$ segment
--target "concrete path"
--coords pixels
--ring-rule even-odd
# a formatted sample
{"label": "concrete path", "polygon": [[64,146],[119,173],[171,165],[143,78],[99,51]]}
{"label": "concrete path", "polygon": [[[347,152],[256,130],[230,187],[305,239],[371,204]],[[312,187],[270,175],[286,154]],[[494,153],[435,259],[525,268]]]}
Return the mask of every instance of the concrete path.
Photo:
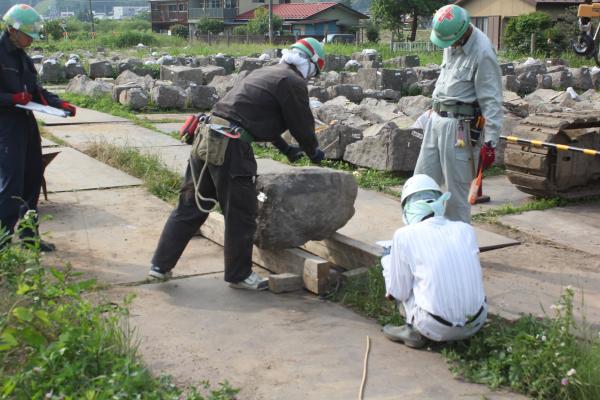
{"label": "concrete path", "polygon": [[77,108],[77,113],[75,117],[64,118],[48,115],[50,114],[39,113],[35,113],[37,120],[42,122],[46,125],[64,125],[96,123],[119,122],[128,122],[127,119],[100,112],[93,110],[82,108]]}

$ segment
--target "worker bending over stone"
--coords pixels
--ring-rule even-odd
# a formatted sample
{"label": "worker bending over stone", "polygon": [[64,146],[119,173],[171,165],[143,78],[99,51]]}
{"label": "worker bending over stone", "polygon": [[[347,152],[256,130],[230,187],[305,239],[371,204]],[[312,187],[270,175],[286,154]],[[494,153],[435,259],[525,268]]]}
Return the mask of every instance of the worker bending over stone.
{"label": "worker bending over stone", "polygon": [[437,183],[429,176],[421,174],[408,179],[400,196],[405,226],[395,231],[389,255],[382,257],[383,272],[388,300],[394,299],[405,311],[406,324],[402,326],[386,325],[383,329],[384,335],[391,340],[401,342],[410,347],[419,348],[427,344],[428,340],[439,342],[467,339],[481,329],[487,317],[487,310],[479,258],[479,251],[474,230],[470,225],[459,221],[451,221],[444,216],[447,201],[451,198],[451,193],[443,193]]}
{"label": "worker bending over stone", "polygon": [[493,164],[495,156],[495,148],[499,137],[503,115],[502,101],[503,97],[500,67],[492,44],[485,34],[471,24],[468,11],[456,5],[448,5],[439,9],[434,16],[430,40],[436,45],[444,49],[441,71],[434,90],[431,117],[425,127],[422,145],[415,169],[415,174],[427,174],[440,184],[445,183],[452,196],[448,203],[447,218],[470,223],[470,206],[468,199],[470,184],[474,178],[480,156],[484,169]]}
{"label": "worker bending over stone", "polygon": [[[200,124],[193,144],[189,163],[181,190],[178,204],[167,220],[154,255],[149,275],[159,279],[168,278],[188,243],[207,218],[209,210],[218,202],[225,219],[224,259],[225,265],[225,279],[232,287],[256,290],[262,290],[268,287],[267,282],[252,271],[253,238],[256,230],[257,196],[255,186],[257,166],[251,145],[252,141],[271,142],[292,161],[304,153],[315,163],[319,163],[325,158],[315,135],[314,119],[309,104],[307,80],[319,74],[324,67],[324,51],[322,46],[315,38],[305,38],[293,44],[289,50],[285,50],[279,65],[264,67],[253,71],[214,106],[208,120]],[[280,137],[287,129],[301,146],[290,146]]]}

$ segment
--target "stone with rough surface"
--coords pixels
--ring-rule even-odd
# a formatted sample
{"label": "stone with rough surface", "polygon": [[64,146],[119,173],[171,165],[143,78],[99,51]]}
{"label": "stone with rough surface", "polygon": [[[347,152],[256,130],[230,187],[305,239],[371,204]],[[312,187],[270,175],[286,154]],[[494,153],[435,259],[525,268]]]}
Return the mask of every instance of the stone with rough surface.
{"label": "stone with rough surface", "polygon": [[340,55],[326,54],[325,57],[325,71],[339,71],[343,70],[345,65],[350,59],[349,57]]}
{"label": "stone with rough surface", "polygon": [[168,80],[179,86],[186,87],[191,83],[198,85],[204,85],[204,73],[201,67],[175,66],[168,66],[162,65],[160,71],[160,80]]}
{"label": "stone with rough surface", "polygon": [[433,79],[431,80],[425,80],[414,83],[409,87],[409,93],[414,94],[418,93],[425,96],[431,96],[434,92],[437,80]]}
{"label": "stone with rough surface", "polygon": [[423,135],[422,130],[409,128],[413,119],[401,117],[383,124],[375,125],[364,131],[363,140],[347,145],[343,160],[355,165],[386,171],[410,171],[414,170],[421,146]]}
{"label": "stone with rough surface", "polygon": [[572,86],[575,90],[585,91],[594,87],[592,77],[589,68],[583,67],[581,68],[568,68],[573,77],[573,81]]}
{"label": "stone with rough surface", "polygon": [[219,66],[209,65],[207,66],[203,66],[199,68],[203,71],[204,80],[203,78],[204,85],[208,85],[216,76],[222,76],[226,75],[226,73],[225,68]]}
{"label": "stone with rough surface", "polygon": [[342,123],[337,123],[329,126],[317,134],[320,146],[325,149],[325,155],[327,159],[335,160],[339,160],[343,159],[346,147],[350,144],[360,140],[363,138],[362,130]]}
{"label": "stone with rough surface", "polygon": [[96,81],[91,79],[85,75],[80,75],[70,80],[65,90],[67,92],[82,94],[90,96],[101,96],[107,94],[111,95],[112,93],[113,84],[101,81]]}
{"label": "stone with rough surface", "polygon": [[201,110],[210,110],[216,103],[219,99],[219,95],[217,94],[217,90],[211,86],[203,86],[191,85],[186,91],[187,96],[188,100],[188,105],[193,108]]}
{"label": "stone with rough surface", "polygon": [[235,71],[235,58],[229,56],[217,55],[212,57],[211,58],[211,64],[224,68],[225,72],[226,75],[231,74]]}
{"label": "stone with rough surface", "polygon": [[67,78],[66,74],[66,70],[64,66],[55,59],[48,59],[43,62],[40,72],[40,77],[43,82],[54,83],[59,83],[63,81]]}
{"label": "stone with rough surface", "polygon": [[84,75],[85,73],[85,69],[81,63],[75,60],[70,59],[65,63],[65,67],[66,79],[71,79],[78,75]]}
{"label": "stone with rough surface", "polygon": [[397,91],[390,89],[380,90],[368,89],[363,91],[364,97],[367,98],[371,98],[381,100],[385,100],[393,102],[397,102],[401,97],[401,93]]}
{"label": "stone with rough surface", "polygon": [[105,60],[99,60],[101,61],[89,62],[89,75],[91,79],[100,78],[112,78],[114,74],[113,66],[109,61]]}
{"label": "stone with rough surface", "polygon": [[240,64],[239,69],[240,72],[245,71],[252,71],[261,68],[264,64],[265,63],[257,58],[246,58],[241,60]]}
{"label": "stone with rough surface", "polygon": [[421,95],[417,96],[409,96],[400,98],[398,102],[398,107],[401,112],[415,119],[416,119],[420,116],[427,110],[431,107],[432,102],[431,98]]}
{"label": "stone with rough surface", "polygon": [[327,90],[330,98],[334,98],[340,96],[344,96],[349,100],[355,103],[360,103],[364,97],[362,87],[358,85],[341,84],[341,85],[330,86]]}
{"label": "stone with rough surface", "polygon": [[373,68],[362,68],[357,71],[355,79],[355,83],[363,88],[363,90],[369,89],[376,90],[380,89],[381,83],[381,73],[377,69]]}
{"label": "stone with rough surface", "polygon": [[417,75],[413,69],[407,68],[402,69],[383,69],[381,72],[381,84],[383,89],[391,89],[396,90],[402,92],[407,91],[410,86],[418,81]]}
{"label": "stone with rough surface", "polygon": [[119,100],[120,103],[127,106],[133,110],[140,110],[148,105],[148,95],[140,88],[133,88],[131,89],[125,90],[120,93]]}
{"label": "stone with rough surface", "polygon": [[552,89],[565,89],[570,86],[572,86],[573,78],[571,71],[563,71],[556,72],[547,74],[552,80]]}
{"label": "stone with rough surface", "polygon": [[186,94],[184,90],[176,86],[159,85],[154,87],[151,92],[151,98],[154,103],[160,108],[177,109],[183,109],[185,106],[186,98]]}
{"label": "stone with rough surface", "polygon": [[256,185],[259,195],[257,225],[254,244],[260,248],[277,249],[296,247],[310,240],[321,240],[329,237],[345,224],[354,214],[354,204],[358,188],[354,177],[350,173],[324,168],[310,167],[282,169],[282,164],[274,163],[272,170],[260,169]]}

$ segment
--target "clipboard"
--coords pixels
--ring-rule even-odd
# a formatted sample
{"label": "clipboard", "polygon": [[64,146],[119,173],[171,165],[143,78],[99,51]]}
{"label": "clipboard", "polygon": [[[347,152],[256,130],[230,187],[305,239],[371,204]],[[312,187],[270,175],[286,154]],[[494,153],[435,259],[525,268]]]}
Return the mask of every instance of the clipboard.
{"label": "clipboard", "polygon": [[40,104],[35,102],[30,102],[24,105],[18,104],[17,103],[16,107],[28,110],[35,112],[39,112],[59,117],[65,118],[71,115],[69,112],[64,110],[49,106]]}

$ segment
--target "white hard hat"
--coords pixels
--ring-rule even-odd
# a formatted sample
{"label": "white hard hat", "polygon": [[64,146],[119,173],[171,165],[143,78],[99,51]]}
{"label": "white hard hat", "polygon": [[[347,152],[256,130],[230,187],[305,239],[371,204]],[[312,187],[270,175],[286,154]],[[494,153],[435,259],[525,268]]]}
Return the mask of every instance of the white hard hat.
{"label": "white hard hat", "polygon": [[429,176],[424,174],[417,174],[410,178],[406,181],[403,187],[401,198],[401,205],[404,206],[405,200],[410,196],[415,193],[430,190],[439,192],[441,195],[442,191],[438,184]]}

